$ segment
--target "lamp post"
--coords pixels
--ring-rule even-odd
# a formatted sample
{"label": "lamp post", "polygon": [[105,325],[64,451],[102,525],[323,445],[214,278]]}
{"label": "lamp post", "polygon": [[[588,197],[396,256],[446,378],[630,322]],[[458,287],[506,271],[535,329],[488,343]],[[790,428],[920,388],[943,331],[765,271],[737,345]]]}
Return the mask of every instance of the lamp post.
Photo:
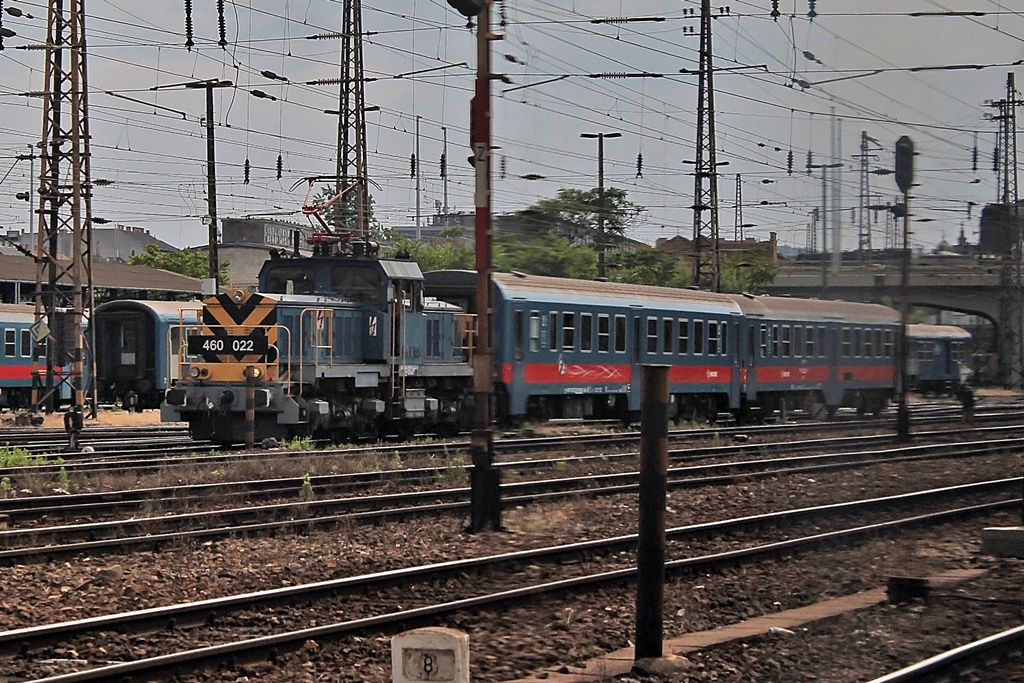
{"label": "lamp post", "polygon": [[598,188],[599,196],[598,219],[598,279],[605,279],[605,245],[604,222],[605,215],[604,178],[604,138],[617,138],[623,135],[619,132],[600,132],[598,133],[580,133],[581,138],[598,139]]}
{"label": "lamp post", "polygon": [[808,164],[806,167],[809,175],[811,170],[816,169],[822,169],[822,203],[821,212],[822,234],[822,299],[827,299],[828,283],[828,224],[827,217],[828,213],[827,202],[827,169],[831,169],[841,167],[843,163],[833,163],[831,164]]}
{"label": "lamp post", "polygon": [[216,199],[216,178],[213,88],[230,87],[234,84],[230,81],[217,79],[206,79],[206,80],[150,87],[151,90],[183,87],[193,89],[203,88],[206,92],[207,173],[208,210],[209,270],[209,277],[217,284],[219,273],[219,263],[218,246],[219,240]]}

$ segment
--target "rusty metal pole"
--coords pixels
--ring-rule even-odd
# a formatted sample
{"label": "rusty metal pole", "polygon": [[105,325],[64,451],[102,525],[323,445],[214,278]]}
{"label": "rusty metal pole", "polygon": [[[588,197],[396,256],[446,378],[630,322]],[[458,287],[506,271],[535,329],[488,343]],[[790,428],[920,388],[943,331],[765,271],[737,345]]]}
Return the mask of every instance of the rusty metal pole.
{"label": "rusty metal pole", "polygon": [[897,440],[902,441],[910,441],[910,416],[907,400],[908,345],[907,334],[909,319],[909,279],[910,257],[909,232],[909,188],[904,191],[903,244],[901,264],[901,283],[900,287],[901,311],[901,327],[899,336],[898,359],[898,377]]}
{"label": "rusty metal pole", "polygon": [[666,547],[665,518],[667,492],[669,389],[669,366],[644,365],[642,369],[641,437],[640,444],[638,570],[636,608],[636,637],[635,660],[661,657],[663,653],[663,609]]}
{"label": "rusty metal pole", "polygon": [[245,445],[248,450],[254,447],[255,420],[255,367],[250,365],[245,368],[244,374],[246,391],[245,400]]}
{"label": "rusty metal pole", "polygon": [[477,414],[470,445],[473,467],[471,478],[471,531],[498,530],[501,526],[500,480],[498,470],[493,467],[493,433],[492,429],[494,384],[492,358],[492,340],[493,308],[491,283],[492,261],[491,190],[491,111],[490,0],[485,0],[477,21],[477,74],[475,92],[471,105],[471,139],[476,177],[475,194],[475,261],[477,273],[476,297],[477,305],[477,347],[474,356],[474,390]]}

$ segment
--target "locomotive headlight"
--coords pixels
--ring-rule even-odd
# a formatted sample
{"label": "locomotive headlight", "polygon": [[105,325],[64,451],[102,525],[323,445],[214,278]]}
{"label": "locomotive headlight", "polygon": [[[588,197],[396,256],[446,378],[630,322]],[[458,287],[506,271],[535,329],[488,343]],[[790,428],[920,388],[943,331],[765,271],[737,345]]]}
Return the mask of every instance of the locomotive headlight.
{"label": "locomotive headlight", "polygon": [[258,379],[262,376],[263,372],[262,369],[257,367],[253,367],[251,371],[253,379]]}
{"label": "locomotive headlight", "polygon": [[189,376],[193,379],[198,379],[200,375],[200,369],[194,366],[189,369]]}
{"label": "locomotive headlight", "polygon": [[241,303],[244,297],[244,294],[242,290],[238,289],[233,293],[232,298],[236,303]]}

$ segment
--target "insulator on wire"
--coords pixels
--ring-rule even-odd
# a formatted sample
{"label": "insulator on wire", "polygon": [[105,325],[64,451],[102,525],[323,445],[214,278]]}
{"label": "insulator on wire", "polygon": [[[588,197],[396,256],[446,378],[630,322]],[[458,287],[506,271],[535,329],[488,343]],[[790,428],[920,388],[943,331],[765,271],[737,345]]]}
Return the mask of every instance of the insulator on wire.
{"label": "insulator on wire", "polygon": [[277,158],[276,165],[276,177],[279,181],[282,177],[283,173],[282,174],[283,168],[283,158],[280,153]]}
{"label": "insulator on wire", "polygon": [[812,152],[808,149],[807,156],[806,167],[806,171],[807,175],[811,175],[812,169]]}
{"label": "insulator on wire", "polygon": [[816,0],[808,0],[808,13],[807,15],[810,21],[812,21],[816,18],[817,14],[816,9]]}
{"label": "insulator on wire", "polygon": [[251,165],[248,157],[244,160],[243,171],[244,176],[243,183],[247,185],[250,181]]}
{"label": "insulator on wire", "polygon": [[3,29],[2,31],[3,26],[2,22],[3,8],[2,0],[0,0],[0,51],[4,50],[3,37]]}
{"label": "insulator on wire", "polygon": [[416,156],[414,152],[410,157],[410,178],[416,178]]}
{"label": "insulator on wire", "polygon": [[447,168],[446,153],[442,153],[440,156],[440,160],[439,164],[440,168],[440,178],[447,178]]}
{"label": "insulator on wire", "polygon": [[217,4],[218,14],[219,36],[218,45],[225,49],[227,45],[226,34],[226,30],[224,8],[224,0],[218,0]]}
{"label": "insulator on wire", "polygon": [[794,156],[792,149],[790,149],[788,153],[787,164],[787,172],[790,176],[793,174]]}
{"label": "insulator on wire", "polygon": [[636,168],[636,178],[643,178],[642,170],[643,172],[643,158],[642,153],[638,153],[637,157]]}
{"label": "insulator on wire", "polygon": [[184,4],[185,12],[185,26],[186,40],[185,45],[188,51],[191,51],[195,44],[193,38],[192,0],[185,0]]}
{"label": "insulator on wire", "polygon": [[779,0],[772,0],[772,10],[770,14],[773,20],[777,21],[781,14],[779,10]]}
{"label": "insulator on wire", "polygon": [[501,0],[500,5],[500,26],[504,27],[507,26],[507,19],[506,4],[505,0]]}
{"label": "insulator on wire", "polygon": [[978,167],[978,149],[976,145],[972,148],[972,171],[977,173]]}
{"label": "insulator on wire", "polygon": [[500,165],[500,177],[503,181],[506,177],[507,167],[507,158],[502,155]]}
{"label": "insulator on wire", "polygon": [[992,159],[992,172],[999,172],[1000,167],[999,160],[999,148],[997,145],[994,149]]}

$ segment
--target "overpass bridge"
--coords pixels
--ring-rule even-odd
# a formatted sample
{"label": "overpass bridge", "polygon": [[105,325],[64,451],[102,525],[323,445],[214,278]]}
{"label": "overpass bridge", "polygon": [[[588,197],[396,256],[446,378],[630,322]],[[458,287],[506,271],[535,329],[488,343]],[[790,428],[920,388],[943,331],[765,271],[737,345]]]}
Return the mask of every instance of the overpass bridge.
{"label": "overpass bridge", "polygon": [[[1024,349],[1018,348],[1015,354],[1009,352],[1014,345],[1011,329],[1022,330],[1021,312],[1015,313],[1010,296],[1011,277],[1008,262],[996,257],[913,255],[909,272],[908,295],[910,307],[924,307],[981,316],[990,321],[994,327],[995,352],[999,359],[999,370],[1002,377],[1020,377],[1021,373],[1011,373],[1010,360],[1016,357],[1018,370],[1024,362]],[[836,270],[831,263],[818,260],[801,260],[780,261],[778,274],[773,284],[764,288],[768,294],[879,303],[899,308],[901,297],[901,263],[898,257],[859,259],[851,253]],[[1015,335],[1020,345],[1020,335]]]}

